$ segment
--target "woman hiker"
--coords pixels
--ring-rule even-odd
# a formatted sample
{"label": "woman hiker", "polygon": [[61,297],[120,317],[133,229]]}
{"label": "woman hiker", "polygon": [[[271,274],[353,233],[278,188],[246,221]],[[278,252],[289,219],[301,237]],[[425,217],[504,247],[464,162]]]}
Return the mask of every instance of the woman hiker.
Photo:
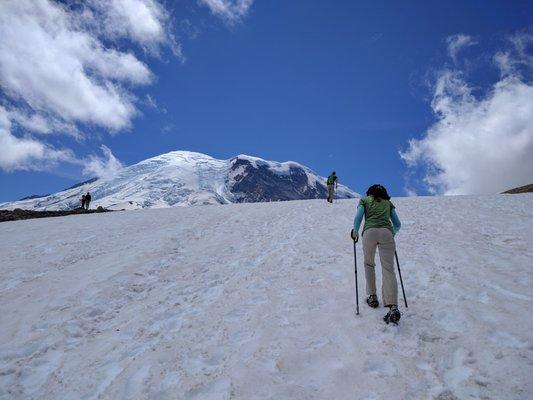
{"label": "woman hiker", "polygon": [[394,235],[399,231],[401,224],[387,191],[382,185],[376,184],[369,187],[365,197],[360,199],[354,220],[354,227],[351,232],[352,239],[358,241],[359,236],[358,232],[364,215],[365,221],[362,233],[367,299],[367,304],[374,309],[380,305],[376,294],[375,271],[375,258],[376,248],[378,248],[382,267],[382,299],[385,307],[389,307],[389,312],[384,318],[387,323],[392,322],[397,324],[400,319],[401,315],[398,309],[398,290],[394,266],[395,244]]}

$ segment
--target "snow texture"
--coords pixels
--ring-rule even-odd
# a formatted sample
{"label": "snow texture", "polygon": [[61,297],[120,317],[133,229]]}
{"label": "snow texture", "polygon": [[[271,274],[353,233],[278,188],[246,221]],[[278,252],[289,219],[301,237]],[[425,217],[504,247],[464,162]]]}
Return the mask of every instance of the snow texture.
{"label": "snow texture", "polygon": [[349,236],[356,200],[344,200],[331,204],[318,200],[142,210],[0,223],[0,305],[0,399],[439,399],[533,399],[532,329],[533,194],[513,195],[393,199],[404,225],[396,240],[410,308],[399,307],[403,314],[399,327],[383,323],[384,308],[371,309],[364,304],[364,271],[360,242],[357,246],[361,315],[355,316],[353,246]]}
{"label": "snow texture", "polygon": [[[0,204],[1,209],[66,210],[80,207],[81,196],[89,190],[92,198],[91,207],[95,208],[101,206],[114,210],[148,208],[163,208],[171,206],[185,206],[219,204],[238,202],[250,202],[326,198],[326,179],[319,176],[308,168],[295,162],[280,163],[249,156],[241,155],[228,160],[218,160],[204,154],[185,151],[175,151],[148,159],[123,169],[114,176],[90,181],[85,184],[77,185],[64,191],[39,198]],[[336,194],[336,198],[354,198],[358,194],[340,184]]]}

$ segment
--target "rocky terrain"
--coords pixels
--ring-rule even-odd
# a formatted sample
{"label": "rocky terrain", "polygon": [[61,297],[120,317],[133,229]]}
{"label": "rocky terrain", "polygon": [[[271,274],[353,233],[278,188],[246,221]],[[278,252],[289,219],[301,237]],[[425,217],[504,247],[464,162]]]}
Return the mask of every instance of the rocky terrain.
{"label": "rocky terrain", "polygon": [[80,208],[75,209],[71,210],[51,211],[41,211],[17,209],[11,210],[0,210],[0,222],[21,220],[28,219],[38,218],[55,217],[71,215],[84,214],[100,213],[112,211],[100,207],[96,208],[98,209],[93,209],[87,210]]}
{"label": "rocky terrain", "polygon": [[530,185],[525,185],[520,187],[514,188],[504,192],[502,193],[506,194],[512,194],[525,193],[529,193],[533,192],[533,184],[528,184]]}

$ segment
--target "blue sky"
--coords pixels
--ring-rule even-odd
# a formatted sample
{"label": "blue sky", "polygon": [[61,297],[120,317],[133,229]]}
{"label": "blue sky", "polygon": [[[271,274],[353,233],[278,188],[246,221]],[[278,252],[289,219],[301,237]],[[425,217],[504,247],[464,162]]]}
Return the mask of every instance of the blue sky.
{"label": "blue sky", "polygon": [[[387,186],[394,197],[409,194],[460,194],[497,192],[515,185],[533,182],[533,166],[528,159],[533,148],[533,121],[529,108],[533,109],[531,90],[533,3],[529,1],[395,2],[246,0],[221,2],[228,8],[220,9],[210,0],[157,3],[153,0],[135,0],[156,7],[163,32],[139,37],[133,29],[102,33],[90,23],[84,24],[85,33],[99,41],[104,48],[132,54],[150,73],[136,64],[119,77],[86,68],[88,78],[107,88],[114,86],[134,110],[118,122],[106,113],[96,119],[90,110],[84,115],[59,102],[53,110],[46,107],[57,99],[35,98],[38,87],[21,88],[13,86],[8,64],[2,62],[2,53],[18,57],[17,48],[0,48],[0,81],[3,106],[9,121],[9,141],[32,140],[21,144],[46,145],[45,151],[0,160],[0,201],[14,200],[29,194],[55,192],[117,165],[115,158],[126,166],[171,150],[193,150],[221,159],[243,153],[278,161],[295,160],[324,175],[336,169],[342,183],[361,193],[368,185],[379,182]],[[47,119],[50,128],[43,134],[22,122],[21,113],[27,117],[35,113]],[[81,18],[76,8],[49,2],[52,11],[59,7],[65,18]],[[5,10],[17,17],[30,12],[23,8]],[[492,166],[506,164],[502,171],[491,173]],[[102,154],[101,145],[111,150],[113,157]],[[519,116],[509,121],[502,119],[515,111]],[[94,0],[94,15],[104,12]],[[501,150],[502,139],[513,149]],[[82,171],[87,164],[103,167]],[[90,67],[98,71],[98,61],[91,61]],[[48,59],[40,55],[44,69]]]}

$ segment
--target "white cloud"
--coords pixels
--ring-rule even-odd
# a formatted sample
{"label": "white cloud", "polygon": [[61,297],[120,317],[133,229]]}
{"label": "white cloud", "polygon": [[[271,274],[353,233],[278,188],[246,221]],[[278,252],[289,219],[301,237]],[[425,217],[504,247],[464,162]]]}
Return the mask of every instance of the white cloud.
{"label": "white cloud", "polygon": [[[533,85],[514,70],[502,71],[502,77],[485,95],[475,96],[471,87],[459,71],[444,70],[439,76],[435,85],[432,106],[437,120],[425,133],[422,139],[411,139],[407,151],[399,153],[409,166],[421,165],[426,167],[425,184],[431,193],[458,194],[476,194],[497,193],[509,188],[533,182]],[[513,65],[528,63],[523,56],[520,60],[512,59]]]}
{"label": "white cloud", "polygon": [[145,103],[151,108],[157,109],[158,107],[158,105],[156,101],[150,94],[146,94],[145,99]]}
{"label": "white cloud", "polygon": [[533,45],[533,34],[529,33],[521,33],[513,36],[509,38],[510,48],[505,51],[498,52],[494,57],[494,61],[498,65],[503,76],[512,74],[517,75],[521,75],[521,70],[524,69],[530,73],[533,71],[533,55],[528,52],[528,46]]}
{"label": "white cloud", "polygon": [[158,53],[161,46],[169,46],[173,51],[175,55],[181,57],[181,48],[171,33],[170,15],[165,8],[155,0],[90,0],[89,3],[93,9],[87,12],[95,14],[91,15],[93,21],[98,21],[97,26],[102,28],[107,38],[127,38],[139,44],[147,51]]}
{"label": "white cloud", "polygon": [[416,190],[409,188],[405,188],[405,194],[410,197],[416,197],[418,196],[418,192],[417,194]]}
{"label": "white cloud", "polygon": [[35,112],[31,112],[20,107],[6,111],[11,122],[31,132],[41,134],[50,134],[60,132],[79,138],[79,132],[75,125],[70,123],[67,123],[52,116]]}
{"label": "white cloud", "polygon": [[180,21],[179,25],[180,33],[184,36],[190,39],[196,39],[199,37],[200,33],[200,29],[195,25],[188,19],[187,18]]}
{"label": "white cloud", "polygon": [[35,111],[43,111],[56,115],[69,122],[81,122],[90,123],[113,130],[118,130],[127,127],[135,113],[132,97],[119,85],[122,81],[138,84],[150,83],[151,74],[147,66],[131,54],[105,48],[102,43],[88,32],[76,29],[74,17],[59,5],[48,1],[32,2],[24,0],[0,2],[0,84],[11,99],[22,101]]}
{"label": "white cloud", "polygon": [[87,175],[99,177],[111,177],[115,175],[123,168],[123,164],[114,156],[109,148],[105,145],[101,145],[101,149],[104,154],[103,158],[93,155],[89,156],[86,160],[83,161],[84,168],[83,173]]}
{"label": "white cloud", "polygon": [[0,168],[8,171],[15,170],[33,170],[54,165],[60,161],[71,161],[73,157],[72,153],[67,150],[59,150],[55,149],[29,137],[18,138],[12,134],[12,123],[9,117],[9,113],[4,107],[0,106]]}
{"label": "white cloud", "polygon": [[462,34],[457,34],[450,36],[446,39],[448,54],[456,64],[457,61],[457,56],[461,49],[477,44],[477,42],[470,36]]}
{"label": "white cloud", "polygon": [[253,3],[253,0],[199,0],[200,3],[206,5],[211,11],[215,16],[219,17],[229,24],[233,24],[240,21],[248,12]]}
{"label": "white cloud", "polygon": [[175,125],[171,123],[167,123],[162,127],[161,132],[165,134],[170,134],[176,131],[176,127]]}
{"label": "white cloud", "polygon": [[[27,135],[32,132],[41,134],[66,133],[82,139],[83,135],[77,124],[87,124],[102,128],[112,133],[128,128],[137,114],[136,100],[131,90],[132,86],[147,85],[153,81],[153,76],[147,65],[136,57],[132,51],[118,50],[118,40],[125,39],[137,44],[147,51],[157,53],[161,46],[169,46],[175,50],[178,46],[171,35],[168,13],[156,0],[94,0],[83,3],[83,7],[68,7],[61,3],[48,0],[34,1],[28,0],[0,1],[0,86],[2,90],[4,118],[8,118],[10,127],[3,130],[2,139],[6,147],[2,149],[3,154],[13,150],[13,155],[4,154],[0,168],[13,169],[31,167],[24,160],[25,154],[29,163],[49,157],[52,162],[65,158],[48,144],[44,136],[38,139]],[[24,138],[14,135],[11,124],[26,131]],[[38,161],[35,168],[47,165]],[[114,42],[117,48],[109,47]]]}

